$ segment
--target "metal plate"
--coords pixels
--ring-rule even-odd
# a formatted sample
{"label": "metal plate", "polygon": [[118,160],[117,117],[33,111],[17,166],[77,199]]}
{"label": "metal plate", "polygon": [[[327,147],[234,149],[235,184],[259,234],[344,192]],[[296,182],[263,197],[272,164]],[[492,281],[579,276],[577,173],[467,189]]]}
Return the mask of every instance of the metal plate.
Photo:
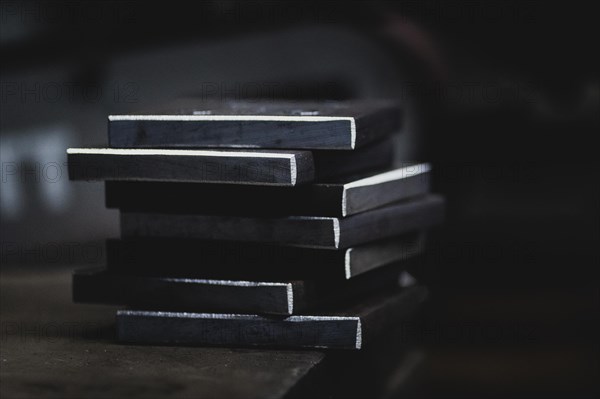
{"label": "metal plate", "polygon": [[276,148],[353,150],[399,129],[400,109],[391,102],[371,102],[323,103],[287,103],[231,102],[198,104],[174,111],[160,111],[149,114],[119,115],[109,115],[109,141],[111,147],[130,148],[150,147],[159,148],[188,148],[192,147],[235,148]]}

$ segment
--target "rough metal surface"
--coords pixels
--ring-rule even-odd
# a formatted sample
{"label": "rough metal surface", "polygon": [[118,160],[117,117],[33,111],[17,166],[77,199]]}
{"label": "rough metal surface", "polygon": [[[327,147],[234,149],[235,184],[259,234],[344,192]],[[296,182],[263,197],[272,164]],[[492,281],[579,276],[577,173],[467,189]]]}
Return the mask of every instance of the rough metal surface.
{"label": "rough metal surface", "polygon": [[72,304],[71,299],[71,269],[58,271],[3,271],[1,275],[0,298],[1,337],[0,342],[0,398],[25,397],[90,397],[94,398],[137,397],[238,397],[275,398],[283,396],[324,359],[324,353],[313,351],[272,351],[243,349],[134,346],[118,344],[114,341],[114,307]]}
{"label": "rough metal surface", "polygon": [[143,237],[224,240],[283,244],[317,248],[328,248],[333,249],[346,248],[420,229],[425,229],[442,221],[444,216],[444,199],[436,194],[427,196],[405,202],[401,201],[387,206],[345,218],[302,216],[292,216],[277,218],[243,217],[215,215],[121,212],[121,234],[123,238]]}
{"label": "rough metal surface", "polygon": [[106,181],[106,207],[143,212],[161,212],[211,214],[250,216],[285,216],[283,215],[345,217],[409,198],[423,195],[429,192],[430,184],[430,164],[410,164],[399,168],[371,171],[355,176],[339,178],[320,183],[300,185],[294,188],[284,187],[245,185],[147,182]]}
{"label": "rough metal surface", "polygon": [[275,148],[324,149],[340,149],[351,150],[399,129],[401,110],[393,103],[372,101],[366,102],[317,103],[279,102],[224,102],[202,104],[180,101],[180,104],[171,104],[175,111],[156,111],[146,115],[109,115],[109,139],[111,147],[168,147]]}

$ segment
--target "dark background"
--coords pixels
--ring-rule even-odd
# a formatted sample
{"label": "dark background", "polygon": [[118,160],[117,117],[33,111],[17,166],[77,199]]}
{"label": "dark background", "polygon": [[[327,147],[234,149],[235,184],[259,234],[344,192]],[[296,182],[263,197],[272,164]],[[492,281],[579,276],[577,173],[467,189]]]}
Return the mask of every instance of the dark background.
{"label": "dark background", "polygon": [[428,358],[412,394],[419,396],[591,396],[597,392],[598,360],[597,320],[600,298],[598,279],[599,199],[597,142],[599,98],[597,13],[590,2],[495,1],[317,2],[236,1],[183,3],[173,2],[1,2],[1,10],[1,218],[2,271],[28,267],[43,273],[54,268],[103,263],[103,238],[118,236],[118,213],[105,209],[102,183],[70,183],[66,177],[66,147],[106,144],[106,115],[152,108],[180,97],[207,99],[319,100],[392,97],[405,105],[405,127],[396,144],[398,160],[429,160],[435,167],[434,188],[448,200],[447,223],[431,236],[430,249],[413,272],[432,288],[432,298],[422,319],[405,338],[424,348]]}

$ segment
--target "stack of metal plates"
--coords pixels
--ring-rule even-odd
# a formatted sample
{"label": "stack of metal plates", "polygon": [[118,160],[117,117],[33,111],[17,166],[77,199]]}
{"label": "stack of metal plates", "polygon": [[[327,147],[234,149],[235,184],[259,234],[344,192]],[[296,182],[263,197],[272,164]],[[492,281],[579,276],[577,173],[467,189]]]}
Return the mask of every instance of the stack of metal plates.
{"label": "stack of metal plates", "polygon": [[77,271],[72,282],[75,302],[117,304],[129,307],[117,312],[118,339],[125,342],[167,344],[290,347],[317,347],[359,349],[415,310],[426,297],[426,290],[404,275],[407,260],[423,252],[426,230],[443,220],[444,199],[429,193],[430,165],[425,163],[403,163],[393,159],[392,135],[400,130],[400,109],[392,103],[374,101],[346,103],[222,103],[170,112],[109,116],[109,148],[70,148],[67,153],[71,180],[106,180],[106,204],[121,213],[121,239],[107,241],[107,268]]}

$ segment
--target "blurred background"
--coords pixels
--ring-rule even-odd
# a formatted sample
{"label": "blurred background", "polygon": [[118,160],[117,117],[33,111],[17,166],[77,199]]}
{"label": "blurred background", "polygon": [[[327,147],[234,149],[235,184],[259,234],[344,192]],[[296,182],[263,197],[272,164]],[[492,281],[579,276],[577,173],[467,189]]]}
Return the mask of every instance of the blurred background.
{"label": "blurred background", "polygon": [[118,236],[118,213],[105,209],[102,183],[68,182],[65,148],[107,144],[107,115],[155,108],[183,96],[206,100],[340,100],[389,97],[404,104],[405,127],[396,141],[397,156],[402,161],[425,160],[434,164],[434,190],[447,196],[447,223],[431,237],[430,249],[413,272],[431,287],[432,298],[422,319],[405,338],[423,348],[427,359],[410,393],[419,397],[478,396],[592,396],[598,393],[598,317],[600,304],[598,241],[600,230],[598,167],[599,101],[597,13],[589,2],[501,1],[203,1],[194,3],[113,1],[76,2],[2,1],[0,12],[1,83],[0,146],[2,177],[0,189],[2,274],[27,268],[41,275],[55,269],[104,262],[104,238]]}

